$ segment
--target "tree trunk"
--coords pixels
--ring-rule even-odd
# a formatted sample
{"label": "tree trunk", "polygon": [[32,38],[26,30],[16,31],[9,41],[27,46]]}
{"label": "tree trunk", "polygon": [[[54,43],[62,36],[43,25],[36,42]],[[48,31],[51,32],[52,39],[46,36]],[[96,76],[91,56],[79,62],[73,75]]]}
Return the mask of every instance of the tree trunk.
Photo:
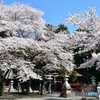
{"label": "tree trunk", "polygon": [[42,79],[41,83],[41,87],[40,94],[42,95],[46,95],[47,92],[46,89],[44,81]]}
{"label": "tree trunk", "polygon": [[30,86],[30,80],[27,81],[26,93],[28,96],[30,92],[29,88]]}
{"label": "tree trunk", "polygon": [[0,71],[0,96],[4,95],[3,94],[3,82],[4,78],[1,70]]}

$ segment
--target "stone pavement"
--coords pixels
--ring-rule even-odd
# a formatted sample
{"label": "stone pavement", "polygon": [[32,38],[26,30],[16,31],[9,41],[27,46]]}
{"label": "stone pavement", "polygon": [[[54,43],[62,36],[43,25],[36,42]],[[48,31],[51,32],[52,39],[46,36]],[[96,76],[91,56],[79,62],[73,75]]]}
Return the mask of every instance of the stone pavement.
{"label": "stone pavement", "polygon": [[[73,94],[72,92],[71,97],[63,98],[64,97],[59,97],[60,93],[61,92],[54,92],[50,94],[48,94],[45,96],[39,96],[37,95],[33,97],[29,97],[17,98],[17,100],[81,100],[82,98],[82,96],[75,96],[74,92]],[[93,98],[97,98],[95,97],[88,97],[88,100],[92,100]]]}

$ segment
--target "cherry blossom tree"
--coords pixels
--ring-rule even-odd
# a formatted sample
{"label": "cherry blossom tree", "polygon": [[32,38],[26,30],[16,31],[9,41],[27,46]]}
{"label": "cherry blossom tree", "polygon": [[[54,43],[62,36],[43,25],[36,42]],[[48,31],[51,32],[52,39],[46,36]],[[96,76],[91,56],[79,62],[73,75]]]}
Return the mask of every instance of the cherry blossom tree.
{"label": "cherry blossom tree", "polygon": [[49,38],[49,40],[47,41],[42,41],[44,40],[38,41],[27,38],[21,38],[13,36],[11,37],[1,38],[0,41],[1,48],[0,49],[1,59],[0,57],[1,70],[5,72],[5,73],[9,70],[16,70],[17,73],[15,73],[17,79],[19,79],[19,81],[24,82],[28,80],[30,80],[30,78],[37,79],[41,79],[41,77],[40,76],[36,74],[36,58],[39,61],[43,61],[47,64],[41,68],[45,73],[48,72],[59,70],[59,69],[64,68],[70,72],[72,71],[74,66],[73,61],[73,52],[70,52],[71,41],[70,40],[71,37],[70,34],[58,33],[60,34],[55,34],[52,36],[50,36],[54,38]]}
{"label": "cherry blossom tree", "polygon": [[89,7],[89,10],[84,12],[75,13],[74,15],[70,14],[69,13],[69,17],[70,18],[66,19],[67,24],[68,23],[76,26],[79,31],[84,31],[88,33],[95,34],[93,35],[98,35],[100,31],[100,25],[99,21],[100,23],[100,18],[98,14],[96,13],[96,9],[92,7]]}
{"label": "cherry blossom tree", "polygon": [[87,55],[81,59],[84,60],[79,64],[79,68],[85,68],[89,67],[90,68],[96,64],[96,69],[98,70],[100,68],[99,65],[99,55],[100,49],[99,51],[100,45],[99,46],[100,42],[100,37],[99,39],[100,33],[100,16],[96,13],[96,9],[92,7],[91,8],[90,6],[88,11],[78,13],[73,15],[71,14],[69,14],[69,18],[66,21],[66,22],[71,24],[76,25],[77,28],[73,35],[73,42],[74,40],[73,48],[71,49],[75,50],[75,54],[81,55],[82,54],[89,53],[90,56]]}
{"label": "cherry blossom tree", "polygon": [[39,44],[43,50],[40,57],[37,56],[38,60],[42,62],[43,64],[44,62],[44,65],[42,69],[46,72],[48,72],[46,73],[54,71],[64,68],[69,72],[70,72],[74,69],[75,65],[73,63],[73,51],[70,49],[73,45],[72,39],[70,38],[72,38],[72,34],[65,34],[65,32],[60,31],[57,35],[55,32],[57,28],[58,27],[53,26],[49,24],[46,24],[46,28],[47,34],[45,34],[45,39],[44,37],[42,41],[38,41]]}
{"label": "cherry blossom tree", "polygon": [[[28,80],[31,74],[29,74],[30,72],[33,73],[31,71],[34,66],[32,63],[32,60],[37,53],[41,52],[41,48],[37,45],[36,41],[32,41],[32,40],[25,38],[27,39],[22,38],[12,37],[7,37],[9,38],[1,39],[0,42],[1,40],[0,44],[1,42],[0,46],[1,44],[0,53],[1,57],[0,59],[1,63],[0,61],[1,65],[0,66],[1,66],[1,70],[5,70],[3,71],[10,69],[14,69],[19,70],[20,68],[20,72],[22,70],[24,73],[22,76],[22,73],[21,73],[17,76],[21,78],[21,80],[25,81]],[[31,76],[34,77],[32,78],[36,78],[38,76],[35,74]],[[24,78],[25,76],[25,74],[28,75],[29,76],[25,78],[27,79]],[[26,67],[26,69],[29,68],[29,71],[27,70],[25,70],[25,65]],[[24,65],[24,68],[23,67]],[[27,72],[27,74],[26,73]]]}
{"label": "cherry blossom tree", "polygon": [[42,34],[46,31],[44,31],[45,26],[45,22],[42,18],[43,12],[39,10],[36,9],[24,4],[16,3],[11,4],[13,5],[2,5],[1,3],[0,8],[0,31],[7,31],[8,34],[6,35],[11,36],[24,37],[28,37],[33,38],[31,37],[37,38],[41,38]]}
{"label": "cherry blossom tree", "polygon": [[41,53],[41,49],[38,45],[36,41],[33,41],[27,38],[21,38],[13,37],[10,37],[6,38],[1,38],[0,41],[0,56],[1,54],[0,63],[0,68],[3,73],[4,76],[8,71],[9,71],[13,70],[14,73],[14,71],[15,69],[15,72],[18,72],[13,74],[17,75],[16,76],[15,78],[19,80],[19,82],[26,82],[27,80],[34,79],[40,79],[41,81],[41,77],[37,74],[34,71],[34,66],[33,61],[34,57],[40,53]]}
{"label": "cherry blossom tree", "polygon": [[11,5],[0,5],[0,56],[1,54],[0,61],[0,68],[3,73],[3,76],[5,73],[6,75],[9,70],[13,70],[14,74],[16,75],[16,79],[19,79],[20,82],[24,82],[31,79],[31,78],[36,79],[41,79],[41,78],[37,72],[37,65],[36,67],[37,62],[45,62],[45,63],[41,68],[40,70],[43,70],[45,73],[48,72],[59,70],[59,69],[64,68],[70,72],[72,71],[74,66],[75,66],[73,63],[73,52],[70,48],[73,46],[71,38],[72,38],[72,35],[70,34],[65,34],[62,32],[57,33],[59,34],[55,34],[53,29],[55,29],[56,28],[52,28],[52,30],[46,26],[45,22],[42,18],[42,16],[43,12],[33,8],[27,5],[16,3],[15,3]]}
{"label": "cherry blossom tree", "polygon": [[62,33],[60,35],[60,33],[58,34],[54,34],[54,38],[50,39],[49,41],[45,42],[44,41],[40,43],[40,45],[43,49],[44,47],[45,57],[44,55],[46,62],[48,62],[46,66],[42,67],[46,70],[50,70],[48,71],[52,70],[51,71],[53,70],[60,69],[64,67],[66,69],[70,72],[72,71],[74,67],[73,60],[73,52],[71,52],[70,47],[71,45],[70,36],[71,38],[70,34],[66,34]]}
{"label": "cherry blossom tree", "polygon": [[[27,49],[26,47],[28,46],[29,47],[29,46],[32,46],[28,44],[27,39],[26,40],[24,38],[30,38],[30,39],[33,38],[34,39],[42,38],[42,34],[45,33],[44,27],[45,28],[45,21],[42,19],[43,12],[24,4],[20,4],[20,3],[15,3],[11,5],[3,5],[3,4],[0,5],[0,31],[1,33],[0,33],[0,37],[2,37],[2,40],[1,43],[3,43],[4,46],[6,46],[3,48],[3,50],[1,49],[1,51],[3,51],[1,52],[2,55],[2,52],[3,52],[3,56],[6,56],[7,58],[9,58],[9,61],[11,57],[14,60],[16,57],[15,57],[17,54],[15,54],[13,55],[11,54],[11,52],[20,52],[23,53],[22,57],[23,57],[23,55],[25,56],[24,54],[25,48]],[[31,44],[33,43],[36,43],[36,41],[33,42],[32,40],[28,40],[28,41],[30,41]],[[8,41],[7,44],[4,44],[3,42],[5,41]],[[20,48],[24,49],[24,50],[21,50]],[[26,51],[31,52],[31,51],[26,50]],[[19,45],[17,44],[20,41]],[[18,46],[21,46],[21,47],[18,47]],[[12,55],[12,57],[9,56]],[[3,67],[3,64],[1,65]],[[34,48],[33,50],[36,49]],[[21,40],[23,41],[21,42]],[[34,47],[36,47],[35,45]],[[8,49],[7,47],[9,47]],[[4,48],[6,48],[5,50]],[[8,51],[10,51],[10,53]],[[5,60],[7,60],[6,58]],[[20,61],[18,61],[16,63]],[[9,66],[11,66],[10,64]],[[18,48],[19,48],[19,51]],[[15,50],[18,50],[18,51]],[[5,40],[3,41],[3,40]],[[18,40],[20,40],[18,41]],[[10,47],[10,46],[12,46]],[[38,52],[38,50],[37,51]],[[34,51],[34,52],[36,52]],[[9,53],[7,54],[7,53]],[[34,54],[35,55],[35,53]],[[19,59],[17,58],[17,59]],[[25,59],[24,60],[25,61]],[[4,62],[6,62],[4,61]],[[25,62],[25,63],[27,63]],[[12,37],[12,38],[11,37]],[[26,42],[25,41],[26,41]],[[32,42],[32,43],[31,43]],[[38,43],[37,43],[38,44]],[[29,45],[29,46],[28,46]],[[14,48],[13,48],[14,47]],[[13,48],[13,49],[12,48]],[[14,48],[15,48],[15,49]],[[23,52],[22,51],[23,51]],[[31,53],[30,54],[31,54]],[[5,57],[4,57],[5,58]],[[2,58],[1,58],[2,59]],[[14,59],[13,58],[14,58]],[[3,59],[4,60],[4,59]],[[2,62],[1,62],[2,63]],[[8,65],[7,66],[8,66]]]}
{"label": "cherry blossom tree", "polygon": [[[41,77],[34,72],[34,66],[33,61],[34,57],[40,53],[41,51],[41,49],[36,41],[32,39],[37,39],[35,40],[42,38],[42,37],[45,32],[44,27],[45,29],[45,22],[42,18],[43,12],[29,6],[24,4],[15,3],[11,5],[0,5],[0,56],[1,54],[0,63],[0,68],[3,73],[3,75],[7,73],[10,70],[16,70],[16,78],[23,82],[29,80],[30,78],[37,79],[41,79]],[[1,94],[2,96],[2,93]]]}

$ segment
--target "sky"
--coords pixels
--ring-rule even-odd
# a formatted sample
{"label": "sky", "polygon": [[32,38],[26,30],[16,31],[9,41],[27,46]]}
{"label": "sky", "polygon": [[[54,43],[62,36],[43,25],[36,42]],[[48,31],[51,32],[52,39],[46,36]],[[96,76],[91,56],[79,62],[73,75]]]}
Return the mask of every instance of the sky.
{"label": "sky", "polygon": [[72,26],[65,23],[66,18],[68,18],[68,14],[71,13],[71,14],[78,13],[78,11],[80,11],[84,12],[86,9],[87,11],[89,6],[96,7],[97,12],[100,16],[100,0],[3,0],[3,3],[9,5],[7,4],[11,4],[15,2],[21,2],[19,3],[30,4],[28,5],[34,8],[38,9],[44,12],[43,18],[46,22],[46,23],[50,24],[54,26],[58,26],[60,23],[65,24],[68,28],[69,31],[72,32],[75,30],[75,27]]}

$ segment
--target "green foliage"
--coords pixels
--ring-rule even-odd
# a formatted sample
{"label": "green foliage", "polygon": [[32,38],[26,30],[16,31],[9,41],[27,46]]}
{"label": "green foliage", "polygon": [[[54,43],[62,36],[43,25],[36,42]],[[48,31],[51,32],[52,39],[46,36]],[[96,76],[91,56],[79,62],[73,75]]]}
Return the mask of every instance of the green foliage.
{"label": "green foliage", "polygon": [[57,29],[56,29],[55,33],[59,33],[60,31],[64,32],[65,31],[69,33],[68,28],[63,24],[59,24]]}
{"label": "green foliage", "polygon": [[9,36],[6,35],[6,31],[2,31],[1,33],[0,31],[0,37],[5,38]]}
{"label": "green foliage", "polygon": [[65,76],[67,74],[68,75],[69,74],[68,70],[63,67],[64,68],[62,68],[58,70],[58,74],[61,76]]}
{"label": "green foliage", "polygon": [[75,31],[81,32],[85,32],[90,33],[90,31],[88,30],[82,29],[80,28]]}
{"label": "green foliage", "polygon": [[77,80],[77,73],[78,72],[74,71],[70,74],[70,79],[73,83],[74,82]]}
{"label": "green foliage", "polygon": [[40,60],[41,61],[36,60],[36,64],[35,68],[37,69],[41,69],[42,67],[46,65],[46,63],[44,61]]}
{"label": "green foliage", "polygon": [[41,58],[40,61],[38,58],[34,58],[34,62],[32,62],[36,65],[33,67],[35,67],[34,71],[38,74],[42,76],[43,79],[44,77],[45,73],[46,75],[46,71],[44,72],[43,66],[44,66],[48,63],[44,62]]}
{"label": "green foliage", "polygon": [[74,57],[74,63],[78,66],[83,63],[84,63],[84,61],[92,57],[91,53],[93,52],[91,51],[87,51],[89,52],[85,52],[80,54],[75,54]]}

